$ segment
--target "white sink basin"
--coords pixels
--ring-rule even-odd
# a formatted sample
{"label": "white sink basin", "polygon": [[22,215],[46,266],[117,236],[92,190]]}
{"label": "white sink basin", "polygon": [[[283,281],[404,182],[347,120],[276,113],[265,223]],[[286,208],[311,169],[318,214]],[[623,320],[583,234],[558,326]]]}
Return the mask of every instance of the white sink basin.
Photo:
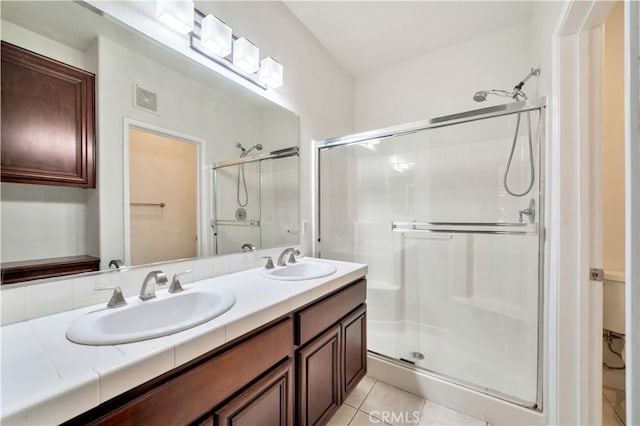
{"label": "white sink basin", "polygon": [[179,293],[158,292],[156,298],[144,301],[137,298],[128,301],[128,305],[118,308],[107,308],[89,313],[77,319],[71,326],[66,334],[67,338],[76,343],[91,345],[110,345],[134,342],[167,335],[197,326],[214,318],[229,310],[235,303],[235,297],[231,292],[220,289],[205,289],[191,288]]}
{"label": "white sink basin", "polygon": [[278,267],[269,270],[265,269],[261,271],[261,275],[270,279],[286,281],[293,281],[319,278],[331,275],[337,271],[336,267],[328,263],[310,262],[301,262],[282,267]]}

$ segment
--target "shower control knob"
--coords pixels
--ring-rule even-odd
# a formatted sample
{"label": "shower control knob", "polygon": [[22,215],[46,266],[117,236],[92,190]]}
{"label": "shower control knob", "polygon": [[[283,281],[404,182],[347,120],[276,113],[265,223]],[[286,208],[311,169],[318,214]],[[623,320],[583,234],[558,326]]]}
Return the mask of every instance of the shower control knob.
{"label": "shower control knob", "polygon": [[527,208],[523,210],[519,210],[519,223],[523,223],[523,216],[527,216],[529,220],[529,223],[534,223],[535,219],[535,201],[531,198],[528,208]]}

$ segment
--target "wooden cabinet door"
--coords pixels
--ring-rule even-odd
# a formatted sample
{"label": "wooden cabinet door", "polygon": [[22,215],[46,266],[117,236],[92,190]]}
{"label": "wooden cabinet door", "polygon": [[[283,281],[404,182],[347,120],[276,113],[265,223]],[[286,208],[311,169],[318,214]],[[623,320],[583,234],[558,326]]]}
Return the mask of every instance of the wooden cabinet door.
{"label": "wooden cabinet door", "polygon": [[359,382],[366,374],[367,370],[366,321],[366,306],[364,305],[348,316],[341,322],[342,350],[342,365],[343,369],[342,382],[342,391],[344,396],[351,392]]}
{"label": "wooden cabinet door", "polygon": [[216,411],[214,417],[216,426],[293,426],[293,362],[289,360],[274,370],[231,401]]}
{"label": "wooden cabinet door", "polygon": [[325,423],[341,404],[340,379],[341,373],[341,334],[340,323],[315,339],[297,353],[297,386],[298,410],[297,416],[299,425],[317,425]]}
{"label": "wooden cabinet door", "polygon": [[1,52],[2,65],[1,96],[1,180],[8,182],[95,188],[95,143],[94,138],[95,116],[95,75],[26,50],[3,41]]}

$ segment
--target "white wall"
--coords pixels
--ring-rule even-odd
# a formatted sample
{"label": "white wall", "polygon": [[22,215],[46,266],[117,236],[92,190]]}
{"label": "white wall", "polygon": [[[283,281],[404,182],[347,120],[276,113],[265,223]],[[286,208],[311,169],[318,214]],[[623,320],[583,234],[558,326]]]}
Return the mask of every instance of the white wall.
{"label": "white wall", "polygon": [[86,224],[87,218],[86,191],[76,188],[10,183],[2,183],[1,224],[2,262],[7,262],[68,256],[83,255],[87,253]]}
{"label": "white wall", "polygon": [[[2,247],[2,262],[91,254],[96,254],[89,248],[96,245],[95,236],[87,234],[87,214],[87,199],[95,190],[78,188],[2,183],[1,221]],[[30,31],[2,19],[1,32],[2,40],[82,69],[89,70],[85,65],[85,53]]]}
{"label": "white wall", "polygon": [[[356,79],[355,90],[355,127],[357,131],[371,130],[408,122],[504,103],[506,98],[492,97],[485,103],[475,103],[472,98],[477,90],[500,89],[510,89],[523,78],[536,63],[532,60],[530,41],[531,26],[529,22],[521,22],[514,25],[466,42],[438,50],[424,55],[365,75]],[[530,97],[535,97],[534,85],[530,83],[524,87]]]}

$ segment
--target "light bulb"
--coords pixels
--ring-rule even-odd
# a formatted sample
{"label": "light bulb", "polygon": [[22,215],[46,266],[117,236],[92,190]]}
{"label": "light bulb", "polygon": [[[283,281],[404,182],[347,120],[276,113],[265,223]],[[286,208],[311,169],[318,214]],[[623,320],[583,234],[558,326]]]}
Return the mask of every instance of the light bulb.
{"label": "light bulb", "polygon": [[245,38],[243,37],[236,39],[233,43],[233,64],[247,73],[251,74],[256,72],[259,67],[259,49],[255,45]]}
{"label": "light bulb", "polygon": [[202,21],[201,42],[204,48],[213,53],[221,57],[225,57],[231,53],[232,47],[232,29],[213,15],[207,15]]}
{"label": "light bulb", "polygon": [[271,57],[265,57],[260,63],[259,78],[268,86],[272,88],[277,88],[282,86],[283,82],[283,67],[281,64]]}

